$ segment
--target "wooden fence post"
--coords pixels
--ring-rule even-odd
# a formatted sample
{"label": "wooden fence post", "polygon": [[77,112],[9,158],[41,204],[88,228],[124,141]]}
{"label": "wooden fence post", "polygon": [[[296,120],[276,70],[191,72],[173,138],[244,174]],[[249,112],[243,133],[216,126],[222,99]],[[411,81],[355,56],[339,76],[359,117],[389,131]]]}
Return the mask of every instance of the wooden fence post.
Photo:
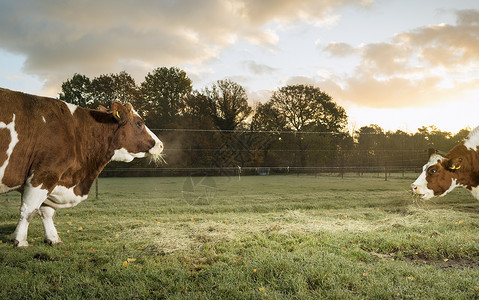
{"label": "wooden fence post", "polygon": [[387,162],[385,162],[385,168],[384,166],[385,172],[385,181],[388,181],[388,173]]}
{"label": "wooden fence post", "polygon": [[95,185],[95,199],[98,200],[98,178],[96,178]]}

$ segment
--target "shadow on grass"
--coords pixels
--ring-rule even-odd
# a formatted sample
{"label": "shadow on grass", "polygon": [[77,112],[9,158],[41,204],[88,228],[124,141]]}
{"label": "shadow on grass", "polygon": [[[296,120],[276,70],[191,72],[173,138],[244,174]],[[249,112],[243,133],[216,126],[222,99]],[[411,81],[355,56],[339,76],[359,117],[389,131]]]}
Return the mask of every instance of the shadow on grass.
{"label": "shadow on grass", "polygon": [[444,259],[430,258],[425,255],[410,255],[400,258],[399,259],[397,253],[392,252],[390,253],[383,253],[369,252],[369,254],[377,260],[390,261],[399,260],[407,263],[408,264],[417,266],[426,265],[432,266],[443,269],[479,269],[479,261],[475,258],[459,258]]}
{"label": "shadow on grass", "polygon": [[13,224],[1,225],[0,226],[0,240],[5,241],[10,241],[13,233],[16,227],[16,224],[12,223]]}
{"label": "shadow on grass", "polygon": [[451,200],[447,199],[439,198],[435,201],[430,203],[425,203],[423,207],[429,209],[449,209],[455,211],[468,213],[479,214],[479,201],[475,199],[464,198],[459,200],[453,199]]}

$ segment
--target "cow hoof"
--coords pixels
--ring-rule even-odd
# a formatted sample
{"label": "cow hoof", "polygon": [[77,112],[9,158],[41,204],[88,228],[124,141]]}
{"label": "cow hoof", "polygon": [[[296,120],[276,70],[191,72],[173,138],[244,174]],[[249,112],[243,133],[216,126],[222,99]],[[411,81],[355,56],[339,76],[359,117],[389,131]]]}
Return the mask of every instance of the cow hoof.
{"label": "cow hoof", "polygon": [[29,245],[27,241],[22,241],[14,240],[13,242],[14,247],[28,247]]}
{"label": "cow hoof", "polygon": [[45,239],[44,242],[49,245],[51,246],[58,245],[60,246],[64,244],[63,243],[61,240],[55,241],[53,241],[49,239]]}

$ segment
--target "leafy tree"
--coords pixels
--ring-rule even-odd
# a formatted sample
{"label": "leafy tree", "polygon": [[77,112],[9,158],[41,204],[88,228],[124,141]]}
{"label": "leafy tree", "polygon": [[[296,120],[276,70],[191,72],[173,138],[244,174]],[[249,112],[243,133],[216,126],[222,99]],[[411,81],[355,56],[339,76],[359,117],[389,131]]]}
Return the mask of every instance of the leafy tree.
{"label": "leafy tree", "polygon": [[375,124],[370,125],[361,127],[356,133],[358,137],[358,146],[360,150],[369,152],[374,153],[374,151],[379,149],[383,150],[385,145],[385,134],[383,129],[379,126]]}
{"label": "leafy tree", "polygon": [[471,131],[470,129],[462,129],[455,135],[451,138],[451,141],[454,146],[463,140],[468,136]]}
{"label": "leafy tree", "polygon": [[259,102],[256,106],[250,124],[250,130],[255,131],[266,131],[263,133],[251,134],[253,141],[252,143],[254,148],[261,156],[261,160],[256,165],[273,165],[284,159],[276,149],[280,149],[284,135],[282,132],[286,125],[286,120],[282,114],[277,109],[273,107],[271,101],[270,101],[263,104]]}
{"label": "leafy tree", "polygon": [[430,148],[437,149],[443,151],[447,151],[454,146],[450,142],[452,135],[450,132],[446,132],[439,130],[436,126],[432,125],[432,126],[418,128],[418,133],[422,135],[427,142],[427,147]]}
{"label": "leafy tree", "polygon": [[264,104],[258,103],[255,108],[253,116],[251,122],[251,129],[261,131],[282,131],[286,126],[287,122],[285,118],[278,109],[274,107],[272,102],[270,101]]}
{"label": "leafy tree", "polygon": [[306,131],[314,130],[338,132],[345,128],[347,121],[347,116],[345,110],[334,102],[330,96],[319,89],[315,87],[306,85],[290,85],[279,89],[278,91],[274,92],[271,98],[272,106],[276,109],[286,118],[289,128],[296,131]]}
{"label": "leafy tree", "polygon": [[361,167],[369,166],[370,167],[376,167],[384,165],[384,153],[386,142],[386,137],[383,129],[379,126],[375,124],[370,124],[372,125],[362,127],[355,132],[357,136],[357,145],[358,149],[357,156],[358,154],[357,161]]}
{"label": "leafy tree", "polygon": [[201,96],[197,95],[198,105],[196,108],[206,112],[215,128],[221,130],[221,132],[212,133],[209,139],[213,144],[215,151],[209,155],[209,162],[220,170],[225,175],[231,167],[243,166],[252,160],[252,156],[250,150],[249,135],[233,132],[229,132],[236,129],[245,128],[245,121],[251,112],[251,108],[248,104],[246,92],[242,86],[230,80],[219,80],[209,88],[205,88]]}
{"label": "leafy tree", "polygon": [[213,121],[213,119],[210,114],[209,103],[208,98],[203,94],[197,91],[195,91],[185,98],[185,106],[183,110],[183,123],[182,123],[185,128],[198,129],[214,129],[215,127]]}
{"label": "leafy tree", "polygon": [[92,101],[90,90],[91,82],[87,76],[75,73],[72,78],[62,83],[62,91],[59,95],[59,99],[63,100],[63,101],[84,107],[91,107]]}
{"label": "leafy tree", "polygon": [[192,91],[192,83],[191,79],[187,77],[186,73],[178,68],[174,67],[168,68],[162,67],[154,70],[145,76],[145,81],[141,83],[140,89],[144,99],[141,110],[151,126],[158,128],[169,128],[176,127],[180,115],[182,115],[185,108],[185,99]]}
{"label": "leafy tree", "polygon": [[96,108],[100,105],[108,107],[112,101],[117,100],[130,103],[136,108],[137,104],[142,104],[141,95],[134,79],[129,74],[123,71],[118,74],[101,75],[93,79],[90,86],[90,92],[93,102],[92,106]]}
{"label": "leafy tree", "polygon": [[181,148],[188,150],[183,161],[185,167],[200,166],[204,166],[204,162],[212,160],[208,156],[208,151],[202,151],[205,149],[214,149],[218,147],[219,142],[215,138],[215,134],[212,130],[216,128],[211,117],[207,97],[197,91],[195,91],[185,98],[185,107],[183,111],[182,127],[187,129],[202,130],[206,130],[202,132],[189,131],[191,132],[176,132],[176,141],[181,140]]}
{"label": "leafy tree", "polygon": [[240,85],[230,80],[220,80],[209,89],[207,87],[204,92],[204,93],[208,100],[209,111],[217,128],[223,130],[232,130],[237,129],[240,124],[251,114],[251,108],[248,104],[248,101],[245,89]]}
{"label": "leafy tree", "polygon": [[100,105],[108,107],[115,100],[132,103],[134,105],[141,103],[141,96],[133,78],[129,74],[123,71],[118,74],[101,75],[91,80],[84,75],[76,74],[70,79],[66,81],[62,84],[62,93],[60,93],[59,98],[64,101],[84,107],[96,109]]}
{"label": "leafy tree", "polygon": [[[314,164],[320,161],[328,163],[334,159],[330,156],[326,156],[325,153],[313,157],[308,153],[307,149],[318,149],[319,146],[323,149],[329,149],[334,146],[332,144],[333,138],[303,133],[307,132],[316,131],[335,132],[340,133],[345,127],[347,123],[347,116],[344,109],[335,103],[330,96],[314,86],[304,85],[290,85],[281,88],[272,95],[270,100],[272,108],[276,110],[284,118],[285,122],[284,130],[291,130],[297,133],[293,139],[299,152],[299,162],[300,166],[305,167],[309,164]],[[285,144],[285,148],[291,147],[291,142]]]}

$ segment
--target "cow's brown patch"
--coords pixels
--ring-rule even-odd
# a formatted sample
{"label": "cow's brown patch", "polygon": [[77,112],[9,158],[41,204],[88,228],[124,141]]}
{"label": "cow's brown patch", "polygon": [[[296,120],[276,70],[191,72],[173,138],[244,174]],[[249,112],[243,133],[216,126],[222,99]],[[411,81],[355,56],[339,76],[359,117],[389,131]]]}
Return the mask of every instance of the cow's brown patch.
{"label": "cow's brown patch", "polygon": [[463,142],[455,147],[446,155],[446,159],[443,163],[443,167],[447,169],[451,173],[453,177],[457,179],[458,184],[464,185],[466,188],[470,189],[479,185],[479,154],[477,151],[466,148]]}
{"label": "cow's brown patch", "polygon": [[453,174],[446,169],[442,163],[438,163],[431,166],[426,170],[426,179],[428,188],[434,191],[435,196],[441,195],[447,191],[450,187],[452,182]]}

